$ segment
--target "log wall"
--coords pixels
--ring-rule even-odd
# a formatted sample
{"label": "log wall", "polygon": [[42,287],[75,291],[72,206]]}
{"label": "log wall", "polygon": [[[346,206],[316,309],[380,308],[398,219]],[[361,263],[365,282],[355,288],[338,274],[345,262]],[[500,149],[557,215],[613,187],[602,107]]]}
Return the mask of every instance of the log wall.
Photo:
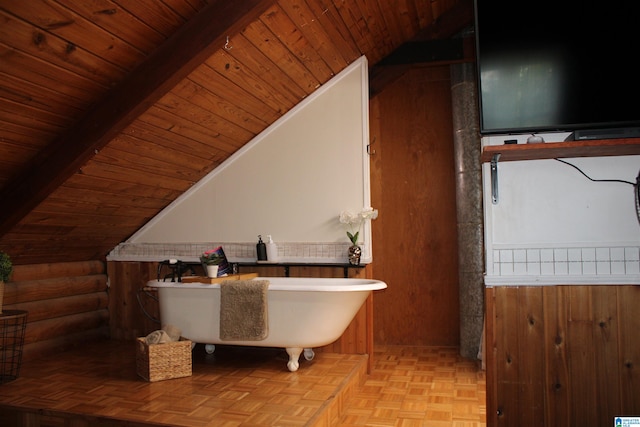
{"label": "log wall", "polygon": [[84,261],[65,263],[24,265],[14,266],[14,270],[10,281],[5,284],[3,310],[24,310],[28,311],[23,351],[23,361],[66,349],[83,343],[87,340],[107,338],[109,317],[107,287],[107,279],[104,262],[98,261]]}
{"label": "log wall", "polygon": [[640,416],[640,317],[637,312],[640,305],[640,286],[590,286],[569,285],[565,286],[503,286],[486,289],[487,426],[600,426],[613,425],[614,416]]}

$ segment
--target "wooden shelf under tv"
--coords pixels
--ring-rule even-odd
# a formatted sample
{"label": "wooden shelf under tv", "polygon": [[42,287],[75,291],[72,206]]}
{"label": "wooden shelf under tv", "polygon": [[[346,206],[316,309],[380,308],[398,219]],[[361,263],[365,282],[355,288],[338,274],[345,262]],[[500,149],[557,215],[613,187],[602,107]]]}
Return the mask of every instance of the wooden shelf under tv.
{"label": "wooden shelf under tv", "polygon": [[482,162],[490,162],[496,154],[500,154],[498,162],[560,158],[581,157],[590,157],[613,156],[636,155],[640,155],[640,138],[626,138],[624,139],[582,140],[578,141],[562,142],[554,142],[534,144],[516,144],[492,145],[483,147],[481,158]]}

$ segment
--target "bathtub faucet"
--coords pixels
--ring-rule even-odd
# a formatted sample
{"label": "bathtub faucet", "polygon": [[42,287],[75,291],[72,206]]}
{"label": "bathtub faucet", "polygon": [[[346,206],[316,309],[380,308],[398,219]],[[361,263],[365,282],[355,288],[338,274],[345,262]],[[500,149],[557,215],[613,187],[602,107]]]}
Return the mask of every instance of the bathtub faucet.
{"label": "bathtub faucet", "polygon": [[[189,270],[195,276],[195,271],[194,266],[175,259],[171,259],[162,261],[158,264],[157,275],[157,280],[167,281],[165,280],[171,276],[171,282],[181,282],[183,273]],[[162,275],[162,271],[164,267],[168,267],[171,271],[163,276]]]}

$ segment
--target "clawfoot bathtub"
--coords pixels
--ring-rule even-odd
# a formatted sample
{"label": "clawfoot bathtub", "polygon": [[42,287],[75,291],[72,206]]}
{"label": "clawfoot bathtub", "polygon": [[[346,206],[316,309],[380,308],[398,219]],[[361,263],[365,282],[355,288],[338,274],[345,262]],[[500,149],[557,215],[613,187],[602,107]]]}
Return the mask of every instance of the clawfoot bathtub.
{"label": "clawfoot bathtub", "polygon": [[206,352],[213,353],[215,344],[221,344],[285,348],[289,356],[288,369],[293,372],[299,368],[299,357],[302,353],[306,359],[310,360],[314,357],[313,348],[330,344],[342,335],[370,293],[388,287],[385,283],[377,280],[348,278],[306,278],[258,277],[253,280],[269,280],[269,286],[267,294],[268,315],[268,334],[265,339],[257,341],[225,341],[220,339],[220,284],[161,282],[163,281],[150,281],[147,285],[158,290],[161,323],[174,325],[182,330],[182,335],[195,343],[206,343]]}

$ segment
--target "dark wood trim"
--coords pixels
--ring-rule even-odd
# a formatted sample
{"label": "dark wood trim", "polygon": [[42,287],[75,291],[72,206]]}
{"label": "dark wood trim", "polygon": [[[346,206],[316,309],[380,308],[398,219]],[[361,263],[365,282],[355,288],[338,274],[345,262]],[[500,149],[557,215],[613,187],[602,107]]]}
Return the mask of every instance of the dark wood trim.
{"label": "dark wood trim", "polygon": [[342,263],[301,263],[289,262],[279,263],[281,262],[273,263],[258,263],[249,262],[245,263],[241,262],[236,264],[239,272],[242,267],[278,267],[283,268],[284,277],[290,277],[290,267],[314,267],[337,268],[343,268],[343,278],[349,278],[349,269],[357,269],[364,268],[366,265],[354,265]]}
{"label": "dark wood trim", "polygon": [[484,146],[481,158],[482,162],[488,162],[492,160],[495,155],[500,155],[499,161],[512,161],[546,159],[574,157],[592,157],[611,156],[636,155],[640,154],[640,138],[629,138],[625,139],[593,140],[547,143],[533,144],[512,144]]}
{"label": "dark wood trim", "polygon": [[379,62],[375,67],[385,67],[391,65],[398,65],[422,63],[437,61],[459,61],[463,59],[464,52],[463,47],[463,40],[461,39],[451,39],[420,41],[412,41],[405,43],[399,47],[392,53]]}

